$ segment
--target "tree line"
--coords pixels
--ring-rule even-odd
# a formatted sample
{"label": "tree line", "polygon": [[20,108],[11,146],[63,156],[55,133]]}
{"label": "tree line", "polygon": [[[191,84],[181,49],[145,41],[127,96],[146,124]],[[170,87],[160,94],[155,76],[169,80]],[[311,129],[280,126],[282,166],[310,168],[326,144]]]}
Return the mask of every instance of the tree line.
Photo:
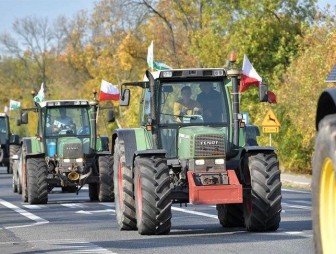
{"label": "tree line", "polygon": [[[117,84],[126,81],[142,80],[146,68],[147,47],[154,41],[154,59],[176,68],[201,67],[225,67],[230,51],[235,50],[238,54],[238,66],[241,66],[244,54],[246,54],[256,70],[277,96],[277,104],[262,105],[257,102],[256,89],[251,89],[241,94],[241,110],[249,113],[250,122],[260,126],[267,109],[272,109],[281,123],[280,132],[272,135],[272,145],[276,146],[282,168],[297,172],[310,173],[315,133],[314,125],[317,99],[323,89],[334,84],[324,82],[336,60],[335,9],[321,10],[316,6],[316,0],[263,0],[259,1],[243,0],[194,0],[99,0],[91,11],[79,11],[74,17],[59,16],[55,21],[47,18],[25,17],[15,20],[10,31],[0,34],[0,88],[6,93],[0,93],[0,107],[8,104],[10,99],[21,101],[22,108],[32,106],[31,89],[39,90],[42,81],[46,86],[46,99],[91,98],[93,89],[99,90],[101,79]],[[130,127],[137,125],[138,103],[134,96],[131,105],[119,118],[121,125]],[[26,130],[12,127],[23,135],[34,134],[33,126]],[[259,139],[260,145],[268,145],[269,135],[263,133]],[[16,112],[10,112],[14,122]],[[115,129],[116,124],[108,126]]]}

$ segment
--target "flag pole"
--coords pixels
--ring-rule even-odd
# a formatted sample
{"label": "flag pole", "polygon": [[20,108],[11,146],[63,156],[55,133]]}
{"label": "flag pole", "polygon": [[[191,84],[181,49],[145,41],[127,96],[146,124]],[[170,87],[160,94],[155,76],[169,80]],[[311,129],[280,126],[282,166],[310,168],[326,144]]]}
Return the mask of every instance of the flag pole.
{"label": "flag pole", "polygon": [[96,126],[98,123],[99,109],[100,108],[99,105],[97,109],[96,120]]}

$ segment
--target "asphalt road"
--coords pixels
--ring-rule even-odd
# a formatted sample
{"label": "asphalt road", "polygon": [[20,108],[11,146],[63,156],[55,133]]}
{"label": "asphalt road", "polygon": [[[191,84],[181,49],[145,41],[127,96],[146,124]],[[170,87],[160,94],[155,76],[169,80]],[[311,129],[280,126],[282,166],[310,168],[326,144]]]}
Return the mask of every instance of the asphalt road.
{"label": "asphalt road", "polygon": [[219,224],[215,206],[204,205],[200,206],[190,205],[181,207],[175,204],[172,209],[173,213],[171,234],[162,236],[141,236],[135,231],[119,231],[115,220],[114,203],[89,202],[87,189],[82,190],[78,196],[73,193],[63,193],[56,191],[49,195],[49,201],[47,205],[30,205],[21,202],[21,196],[12,192],[11,181],[11,175],[6,174],[4,169],[0,169],[0,252],[4,254],[11,253],[120,253],[165,253],[169,254],[180,253],[206,254],[217,253],[292,253],[314,253],[313,247],[311,209],[311,192],[285,189],[282,190],[282,218],[280,227],[276,232],[258,233],[250,233],[241,228],[224,228]]}

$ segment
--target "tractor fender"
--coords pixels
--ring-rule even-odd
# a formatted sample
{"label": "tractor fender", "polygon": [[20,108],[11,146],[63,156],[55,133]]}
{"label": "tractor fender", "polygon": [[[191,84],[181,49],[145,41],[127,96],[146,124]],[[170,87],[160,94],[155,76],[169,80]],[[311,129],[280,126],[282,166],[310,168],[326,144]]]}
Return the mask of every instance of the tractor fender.
{"label": "tractor fender", "polygon": [[97,138],[96,147],[98,152],[100,153],[104,152],[109,151],[109,137],[107,136],[101,136]]}
{"label": "tractor fender", "polygon": [[22,146],[25,150],[24,155],[25,153],[26,157],[25,159],[32,157],[44,157],[45,155],[45,154],[42,147],[41,148],[40,141],[36,138],[38,137],[31,137],[27,138],[23,138],[22,142]]}
{"label": "tractor fender", "polygon": [[11,134],[10,137],[10,144],[20,145],[20,136],[17,134]]}
{"label": "tractor fender", "polygon": [[316,130],[318,131],[319,126],[319,122],[327,115],[336,113],[336,88],[327,88],[329,89],[325,89],[320,96],[318,102],[316,116]]}
{"label": "tractor fender", "polygon": [[133,167],[133,163],[134,155],[136,151],[143,151],[151,149],[153,149],[154,145],[152,137],[144,128],[132,128],[126,129],[118,129],[113,132],[112,137],[112,145],[111,149],[112,155],[114,152],[115,141],[117,137],[120,140],[124,141],[125,151],[125,160],[126,166],[131,168]]}
{"label": "tractor fender", "polygon": [[257,153],[260,152],[266,153],[269,152],[274,152],[275,150],[275,148],[271,146],[244,146],[240,154],[240,162],[241,160],[244,156],[246,153],[251,152]]}
{"label": "tractor fender", "polygon": [[244,157],[246,153],[251,153],[249,152],[258,153],[271,153],[275,151],[275,148],[270,146],[244,146],[241,152],[239,161],[237,161],[237,162],[236,172],[240,181],[244,183],[245,182],[246,174],[249,172],[243,172],[247,170],[246,166],[244,166]]}
{"label": "tractor fender", "polygon": [[252,152],[258,151],[263,152],[272,152],[276,149],[274,147],[270,146],[247,146],[243,147],[243,153],[249,152],[253,151]]}

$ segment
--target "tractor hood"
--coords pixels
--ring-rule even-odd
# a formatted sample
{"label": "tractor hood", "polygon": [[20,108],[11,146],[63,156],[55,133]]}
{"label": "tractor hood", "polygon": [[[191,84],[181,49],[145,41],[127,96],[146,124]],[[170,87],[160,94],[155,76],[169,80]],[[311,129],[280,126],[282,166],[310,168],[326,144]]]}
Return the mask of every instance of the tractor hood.
{"label": "tractor hood", "polygon": [[180,159],[188,159],[195,158],[193,159],[202,158],[225,158],[226,130],[225,128],[216,128],[204,126],[192,126],[188,127],[184,127],[179,129],[178,142],[179,151],[178,149],[178,155]]}

